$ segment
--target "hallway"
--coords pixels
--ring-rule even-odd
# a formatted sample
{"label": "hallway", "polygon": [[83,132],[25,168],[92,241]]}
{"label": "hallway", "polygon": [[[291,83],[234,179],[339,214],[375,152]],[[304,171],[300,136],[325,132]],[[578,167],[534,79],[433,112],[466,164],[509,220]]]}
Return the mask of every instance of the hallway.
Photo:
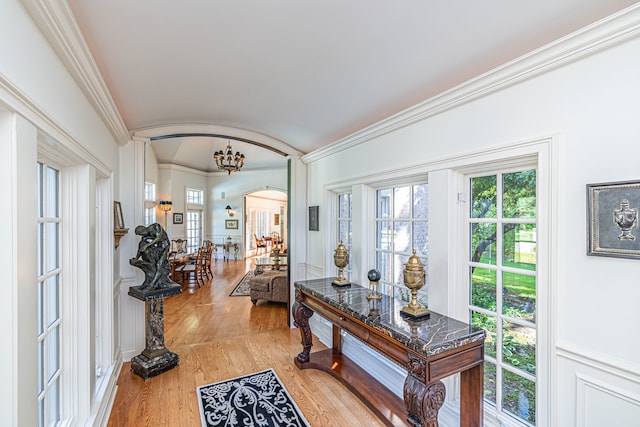
{"label": "hallway", "polygon": [[[146,381],[131,372],[129,363],[124,363],[118,379],[118,389],[109,420],[108,427],[145,426],[195,427],[201,425],[195,387],[269,368],[274,369],[312,426],[343,427],[379,426],[383,425],[368,409],[345,388],[327,374],[313,370],[300,371],[293,365],[293,359],[301,350],[299,330],[287,328],[287,312],[285,304],[260,301],[254,306],[248,297],[232,297],[228,296],[251,265],[251,259],[226,262],[216,261],[212,263],[214,278],[201,288],[183,287],[183,294],[165,299],[165,345],[180,356],[180,363],[178,367]],[[314,351],[325,347],[314,338]]]}

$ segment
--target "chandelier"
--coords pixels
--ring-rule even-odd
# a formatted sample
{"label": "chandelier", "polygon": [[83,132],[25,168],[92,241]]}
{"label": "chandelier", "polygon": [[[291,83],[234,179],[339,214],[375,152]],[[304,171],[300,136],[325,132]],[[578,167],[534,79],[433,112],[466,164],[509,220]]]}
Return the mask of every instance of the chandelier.
{"label": "chandelier", "polygon": [[229,140],[226,149],[226,154],[221,150],[215,152],[213,156],[216,161],[219,170],[226,170],[230,174],[241,169],[244,163],[245,157],[244,155],[237,151],[234,156],[233,153]]}

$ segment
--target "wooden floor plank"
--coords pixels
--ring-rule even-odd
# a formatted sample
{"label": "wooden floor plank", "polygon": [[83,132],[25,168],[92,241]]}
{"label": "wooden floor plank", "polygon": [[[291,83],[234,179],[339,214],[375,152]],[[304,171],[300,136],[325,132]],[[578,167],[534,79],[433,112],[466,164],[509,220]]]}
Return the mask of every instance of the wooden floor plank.
{"label": "wooden floor plank", "polygon": [[[165,345],[180,356],[180,363],[178,367],[145,381],[130,371],[130,363],[125,363],[118,379],[118,388],[108,425],[110,427],[146,426],[189,427],[201,426],[195,387],[270,368],[274,369],[302,412],[313,427],[360,427],[367,426],[376,427],[385,425],[343,385],[326,373],[313,370],[300,370],[294,366],[293,359],[301,350],[299,330],[287,327],[287,310],[285,304],[260,301],[254,306],[248,297],[228,297],[236,284],[251,267],[251,260],[213,262],[214,278],[202,288],[185,287],[183,294],[165,299]],[[314,338],[314,351],[326,348]]]}

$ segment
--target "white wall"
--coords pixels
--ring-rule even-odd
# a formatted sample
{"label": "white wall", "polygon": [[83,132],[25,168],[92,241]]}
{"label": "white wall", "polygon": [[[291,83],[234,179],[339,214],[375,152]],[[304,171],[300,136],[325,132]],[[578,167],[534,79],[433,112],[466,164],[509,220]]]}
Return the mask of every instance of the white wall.
{"label": "white wall", "polygon": [[[588,56],[565,62],[559,59],[544,73],[530,71],[530,78],[514,83],[501,82],[502,90],[485,89],[486,95],[454,103],[455,107],[435,109],[418,120],[405,126],[389,126],[387,131],[376,129],[342,151],[309,157],[307,205],[320,205],[321,233],[307,233],[309,269],[333,274],[324,267],[332,249],[325,244],[332,239],[322,232],[331,218],[327,211],[327,189],[378,181],[382,176],[397,178],[411,174],[432,174],[444,169],[440,166],[459,157],[546,136],[555,136],[557,152],[550,161],[558,198],[551,220],[555,231],[547,249],[555,255],[552,267],[550,328],[551,332],[549,355],[552,369],[550,373],[552,397],[549,417],[539,421],[539,425],[610,425],[611,417],[617,418],[616,425],[632,426],[640,416],[640,373],[637,306],[640,299],[640,261],[586,256],[586,184],[591,183],[640,179],[640,38],[623,41],[628,34],[621,26],[630,24],[628,16],[623,22],[607,24],[614,34],[618,26],[621,41],[617,44],[593,51]],[[430,184],[430,196],[446,200],[455,190],[448,179],[439,179]],[[431,219],[429,229],[435,233],[448,233],[456,224],[445,214]],[[448,258],[448,248],[429,246],[430,257]],[[430,287],[430,292],[446,292],[447,283]],[[640,18],[634,13],[632,26],[637,29]],[[585,46],[575,43],[575,53]]]}
{"label": "white wall", "polygon": [[[59,156],[63,166],[79,166],[96,171],[100,178],[109,181],[102,189],[109,192],[107,212],[112,212],[113,189],[117,189],[119,147],[103,123],[18,0],[0,1],[0,109],[10,112],[2,117],[1,145],[6,187],[5,194],[11,206],[4,218],[5,235],[14,243],[6,247],[16,253],[1,259],[8,281],[5,285],[6,296],[0,304],[0,312],[6,313],[2,339],[9,347],[2,358],[1,410],[4,425],[37,425],[37,347],[36,336],[37,300],[33,256],[37,241],[34,205],[36,162],[40,148],[46,148],[49,156]],[[102,423],[109,402],[115,392],[115,379],[121,362],[116,357],[106,361],[103,388],[92,391],[86,368],[91,362],[91,338],[78,332],[78,321],[76,308],[67,304],[63,314],[64,345],[88,350],[72,363],[65,352],[64,367],[67,387],[63,395],[64,417],[75,417],[75,424]],[[111,274],[114,270],[113,258],[106,256],[100,269],[112,283],[104,283],[110,293],[118,278]],[[83,179],[79,187],[93,194],[96,185],[95,176],[91,175],[88,179]],[[89,202],[75,206],[78,212],[95,212],[95,197]],[[109,341],[118,342],[117,332],[104,331]],[[62,299],[68,302],[77,296],[63,290]],[[92,238],[97,235],[90,225],[84,229]],[[85,280],[80,297],[89,295]],[[107,239],[105,247],[113,248],[113,240]],[[65,268],[66,277],[78,273]],[[78,299],[79,303],[87,306],[91,301]],[[85,240],[76,242],[76,247],[89,243]],[[111,214],[104,220],[112,227]],[[64,247],[74,246],[74,242],[66,241]],[[73,403],[68,397],[76,392]],[[74,194],[67,194],[71,198],[78,201]],[[112,312],[104,314],[112,320]]]}

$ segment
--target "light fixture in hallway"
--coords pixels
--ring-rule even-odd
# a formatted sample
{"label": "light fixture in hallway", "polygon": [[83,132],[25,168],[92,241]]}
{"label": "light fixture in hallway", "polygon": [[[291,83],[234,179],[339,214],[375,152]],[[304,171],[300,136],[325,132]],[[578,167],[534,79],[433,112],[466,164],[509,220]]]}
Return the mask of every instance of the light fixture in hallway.
{"label": "light fixture in hallway", "polygon": [[238,171],[242,168],[245,158],[244,154],[237,152],[233,156],[233,151],[230,144],[230,142],[228,139],[228,144],[226,148],[226,154],[221,150],[215,152],[213,156],[216,161],[219,170],[226,170],[229,175],[233,172]]}
{"label": "light fixture in hallway", "polygon": [[170,210],[171,212],[172,206],[172,202],[170,201],[160,201],[159,204],[159,209],[163,211],[165,215],[164,220],[164,228],[166,231],[167,227],[167,215]]}

